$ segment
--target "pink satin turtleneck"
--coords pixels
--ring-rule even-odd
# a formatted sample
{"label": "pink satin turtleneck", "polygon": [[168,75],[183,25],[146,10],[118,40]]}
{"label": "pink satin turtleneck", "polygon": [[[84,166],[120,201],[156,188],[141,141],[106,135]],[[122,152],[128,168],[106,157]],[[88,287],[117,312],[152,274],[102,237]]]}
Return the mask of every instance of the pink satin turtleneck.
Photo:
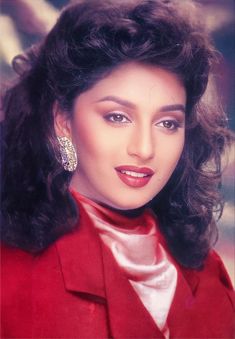
{"label": "pink satin turtleneck", "polygon": [[147,210],[138,217],[130,218],[113,211],[98,204],[76,192],[72,191],[74,195],[80,202],[86,210],[98,232],[102,240],[110,249],[116,261],[125,274],[133,288],[159,328],[168,339],[169,331],[167,325],[167,318],[174,295],[177,282],[177,271],[175,267],[171,262],[166,252],[159,242],[157,234],[157,224],[155,219],[151,212]]}

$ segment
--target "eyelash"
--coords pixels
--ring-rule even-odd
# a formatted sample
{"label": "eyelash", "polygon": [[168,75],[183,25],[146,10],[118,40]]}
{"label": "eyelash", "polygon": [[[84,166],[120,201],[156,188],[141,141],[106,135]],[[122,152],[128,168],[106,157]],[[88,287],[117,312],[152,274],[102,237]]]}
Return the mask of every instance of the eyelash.
{"label": "eyelash", "polygon": [[[180,123],[176,120],[175,120],[167,119],[169,120],[164,120],[156,124],[156,125],[164,128],[170,131],[174,131],[178,129],[180,127]],[[171,125],[170,127],[164,126],[165,123],[170,123]],[[163,124],[162,125],[162,126],[159,125]]]}
{"label": "eyelash", "polygon": [[[109,114],[108,114],[103,118],[107,121],[114,124],[124,124],[131,123],[131,120],[121,113],[111,113]],[[155,124],[157,126],[163,127],[165,129],[169,131],[175,131],[179,128],[181,124],[177,120],[167,119],[165,120],[163,120]],[[166,125],[163,125],[167,123],[172,125],[170,126],[170,128],[168,124],[168,128]],[[118,120],[114,120],[118,118],[119,118],[119,122]],[[120,121],[120,117],[122,120],[122,121]],[[124,122],[123,119],[125,120]],[[160,126],[161,125],[163,126]]]}
{"label": "eyelash", "polygon": [[[120,113],[112,113],[108,114],[103,118],[109,122],[116,124],[124,124],[132,122],[129,120],[131,119],[129,119],[124,115]],[[123,119],[125,119],[125,121],[116,120],[114,119],[119,117]]]}

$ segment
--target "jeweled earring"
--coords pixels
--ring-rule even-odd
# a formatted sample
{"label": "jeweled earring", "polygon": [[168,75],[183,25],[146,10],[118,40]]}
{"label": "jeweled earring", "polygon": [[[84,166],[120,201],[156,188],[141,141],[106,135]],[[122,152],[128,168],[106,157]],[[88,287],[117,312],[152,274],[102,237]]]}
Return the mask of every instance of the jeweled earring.
{"label": "jeweled earring", "polygon": [[61,163],[65,170],[68,171],[72,172],[76,169],[77,165],[77,155],[73,144],[70,139],[64,136],[62,137],[57,137],[59,144],[60,147]]}

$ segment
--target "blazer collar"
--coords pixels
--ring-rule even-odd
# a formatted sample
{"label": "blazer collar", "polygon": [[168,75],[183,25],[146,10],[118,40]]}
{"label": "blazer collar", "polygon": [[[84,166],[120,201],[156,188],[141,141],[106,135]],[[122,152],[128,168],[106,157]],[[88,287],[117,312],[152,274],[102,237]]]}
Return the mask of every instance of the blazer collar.
{"label": "blazer collar", "polygon": [[[57,247],[59,255],[66,288],[69,290],[79,291],[96,295],[105,298],[104,286],[105,284],[103,277],[103,272],[102,243],[97,231],[93,226],[93,222],[80,202],[76,199],[79,209],[79,221],[75,227],[74,231],[64,236],[57,241]],[[200,279],[196,270],[188,269],[178,264],[173,257],[171,257],[172,262],[176,266],[178,273],[182,273],[181,279],[183,279],[187,286],[191,291],[192,295],[196,294]],[[165,249],[168,254],[169,252],[168,247],[164,238],[161,233],[158,232],[159,240]]]}
{"label": "blazer collar", "polygon": [[107,303],[107,309],[109,322],[112,335],[115,338],[142,338],[146,337],[157,338],[164,338],[164,337],[147,311],[141,302],[123,273],[118,266],[110,251],[101,241],[89,217],[81,205],[79,205],[80,216],[78,225],[72,233],[66,235],[58,240],[56,244],[64,280],[65,288],[69,291],[80,293],[96,302]]}

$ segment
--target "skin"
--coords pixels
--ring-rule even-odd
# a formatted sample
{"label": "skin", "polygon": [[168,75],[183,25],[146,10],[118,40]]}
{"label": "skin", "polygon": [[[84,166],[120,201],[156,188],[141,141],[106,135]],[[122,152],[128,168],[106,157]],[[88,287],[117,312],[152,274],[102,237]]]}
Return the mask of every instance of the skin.
{"label": "skin", "polygon": [[[96,83],[92,88],[78,96],[74,104],[73,118],[69,120],[64,112],[59,112],[55,118],[55,126],[57,135],[70,137],[77,151],[79,164],[71,179],[71,187],[87,197],[99,203],[121,210],[135,209],[144,205],[160,192],[171,176],[179,160],[184,146],[185,136],[185,116],[186,94],[184,86],[176,74],[154,66],[131,62],[118,67],[105,78]],[[115,167],[126,165],[151,168],[155,173],[145,187],[131,187],[125,184],[118,176]]]}

